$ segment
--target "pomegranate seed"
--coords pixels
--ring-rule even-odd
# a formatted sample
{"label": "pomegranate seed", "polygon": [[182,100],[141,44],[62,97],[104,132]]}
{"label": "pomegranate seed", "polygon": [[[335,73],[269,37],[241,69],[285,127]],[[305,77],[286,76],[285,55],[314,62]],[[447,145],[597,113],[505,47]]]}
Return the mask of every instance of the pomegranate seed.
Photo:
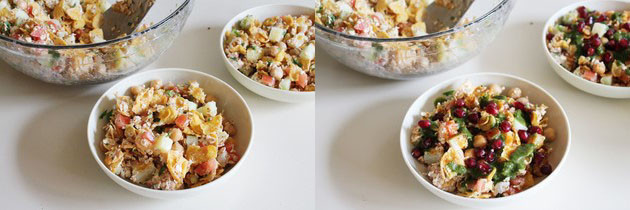
{"label": "pomegranate seed", "polygon": [[505,121],[501,122],[500,126],[500,130],[505,133],[509,132],[510,131],[512,126],[510,122],[508,121]]}
{"label": "pomegranate seed", "polygon": [[492,144],[492,148],[496,150],[501,150],[499,149],[503,148],[503,142],[499,139],[495,139],[497,140],[494,140]]}
{"label": "pomegranate seed", "polygon": [[536,133],[541,134],[543,134],[543,132],[541,128],[537,126],[531,126],[528,130],[529,133],[532,134]]}
{"label": "pomegranate seed", "polygon": [[497,106],[495,102],[491,101],[493,102],[491,102],[487,105],[485,110],[489,113],[489,114],[494,115],[498,114],[498,110],[496,106]]}
{"label": "pomegranate seed", "polygon": [[481,172],[485,174],[485,173],[489,173],[491,170],[491,168],[489,164],[484,160],[479,160],[477,163],[477,169]]}
{"label": "pomegranate seed", "polygon": [[599,34],[596,34],[590,38],[590,45],[595,48],[595,47],[599,47],[601,44],[601,40],[599,36],[597,35]]}
{"label": "pomegranate seed", "polygon": [[606,45],[606,48],[610,50],[615,50],[616,48],[616,44],[615,40],[611,39],[610,39]]}
{"label": "pomegranate seed", "polygon": [[585,22],[583,21],[579,21],[576,26],[576,30],[579,32],[583,32],[583,30],[585,26]]}
{"label": "pomegranate seed", "polygon": [[545,175],[550,175],[552,173],[552,169],[551,165],[547,163],[547,164],[542,165],[540,169],[540,172]]}
{"label": "pomegranate seed", "polygon": [[604,62],[607,63],[611,63],[612,61],[612,54],[610,52],[606,52],[602,57]]}
{"label": "pomegranate seed", "polygon": [[438,113],[434,115],[431,119],[431,120],[435,121],[439,120],[443,120],[444,116],[444,114],[440,113]]}
{"label": "pomegranate seed", "polygon": [[477,157],[481,159],[485,158],[486,154],[486,151],[483,149],[475,149],[475,152],[474,150],[476,157]]}
{"label": "pomegranate seed", "polygon": [[431,147],[433,144],[433,140],[429,138],[428,138],[423,141],[422,142],[422,147],[426,149],[432,148]]}
{"label": "pomegranate seed", "polygon": [[593,56],[595,52],[595,49],[590,47],[587,49],[587,56]]}
{"label": "pomegranate seed", "polygon": [[515,102],[513,103],[515,104],[513,104],[516,109],[520,110],[524,110],[525,108],[524,104],[520,103],[522,102],[517,101]]}
{"label": "pomegranate seed", "polygon": [[586,18],[587,14],[586,8],[583,6],[581,6],[577,8],[577,12],[578,12],[580,18]]}
{"label": "pomegranate seed", "polygon": [[597,18],[597,22],[603,22],[607,20],[605,19],[607,19],[605,15],[601,14],[603,15],[601,15]]}
{"label": "pomegranate seed", "polygon": [[418,159],[421,155],[422,153],[420,149],[418,148],[414,148],[411,153],[413,158]]}
{"label": "pomegranate seed", "polygon": [[546,39],[549,41],[553,39],[554,35],[550,33],[549,32],[546,36]]}
{"label": "pomegranate seed", "polygon": [[455,106],[457,107],[461,107],[465,106],[465,100],[463,99],[459,99],[455,101]]}
{"label": "pomegranate seed", "polygon": [[624,38],[622,38],[622,40],[621,38],[617,44],[617,50],[623,50],[627,48],[628,46],[628,40]]}
{"label": "pomegranate seed", "polygon": [[608,29],[605,35],[606,37],[610,38],[614,35],[615,31],[615,29],[613,28],[609,28],[611,29]]}
{"label": "pomegranate seed", "polygon": [[497,106],[496,102],[492,101],[491,101],[486,105],[492,107],[497,107]]}
{"label": "pomegranate seed", "polygon": [[476,112],[468,114],[467,118],[469,122],[470,122],[474,124],[478,123],[478,122],[480,118],[480,113]]}
{"label": "pomegranate seed", "polygon": [[630,23],[624,23],[623,25],[622,23],[622,28],[628,31],[630,31]]}
{"label": "pomegranate seed", "polygon": [[471,157],[471,158],[466,159],[465,162],[467,168],[474,168],[476,165],[476,161],[475,159]]}
{"label": "pomegranate seed", "polygon": [[489,151],[485,158],[486,161],[490,163],[494,162],[495,160],[495,155],[494,151],[490,150],[492,151]]}
{"label": "pomegranate seed", "polygon": [[431,122],[428,120],[420,120],[418,123],[418,125],[422,128],[429,128],[431,126]]}
{"label": "pomegranate seed", "polygon": [[518,135],[521,140],[521,142],[523,142],[527,140],[529,136],[529,133],[525,130],[519,130],[518,133]]}
{"label": "pomegranate seed", "polygon": [[461,118],[465,117],[466,115],[466,111],[465,113],[464,109],[460,108],[456,108],[454,113],[456,117]]}

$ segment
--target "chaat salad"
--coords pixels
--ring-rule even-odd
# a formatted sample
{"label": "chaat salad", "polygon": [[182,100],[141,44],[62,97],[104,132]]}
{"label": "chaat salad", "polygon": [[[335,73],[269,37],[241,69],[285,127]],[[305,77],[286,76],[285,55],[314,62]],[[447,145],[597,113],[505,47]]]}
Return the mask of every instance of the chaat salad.
{"label": "chaat salad", "polygon": [[605,11],[605,12],[594,10],[582,6],[571,11],[557,20],[554,25],[549,27],[546,37],[547,47],[555,61],[577,76],[589,81],[612,86],[630,87],[630,52],[629,46],[630,36],[630,11]]}
{"label": "chaat salad", "polygon": [[550,144],[555,138],[554,128],[548,128],[547,105],[531,103],[518,87],[504,92],[504,87],[494,84],[487,86],[475,86],[467,83],[456,90],[447,91],[435,101],[435,111],[421,113],[421,118],[412,129],[411,142],[415,147],[410,154],[426,167],[428,180],[439,189],[462,196],[472,198],[489,198],[509,196],[527,189],[535,184],[535,179],[549,175],[553,171],[548,159],[552,149]]}
{"label": "chaat salad", "polygon": [[313,20],[311,16],[303,15],[296,16],[292,15],[270,17],[261,21],[249,15],[235,23],[231,31],[226,32],[224,40],[224,52],[232,66],[248,77],[266,86],[284,90],[306,92],[315,91],[315,34],[313,26]]}
{"label": "chaat salad", "polygon": [[196,81],[176,85],[169,83],[163,85],[160,80],[151,81],[150,87],[136,86],[130,88],[131,95],[117,96],[115,107],[111,110],[105,110],[99,117],[107,122],[104,128],[105,136],[102,140],[100,146],[105,155],[104,162],[107,168],[113,173],[133,183],[150,188],[160,190],[174,190],[192,188],[208,183],[220,177],[238,162],[239,156],[236,152],[233,136],[237,133],[235,126],[225,119],[218,107],[216,99],[212,96],[206,94]]}
{"label": "chaat salad", "polygon": [[[428,6],[433,3],[452,9],[452,1],[410,0],[319,0],[319,4],[316,8],[315,22],[321,26],[336,32],[359,37],[378,38],[407,38],[427,35],[427,27],[423,17]],[[376,72],[381,71],[406,74],[421,73],[429,73],[428,69],[434,66],[441,66],[448,61],[449,53],[454,47],[463,51],[475,49],[474,43],[467,44],[462,41],[467,33],[459,32],[428,39],[420,39],[416,41],[384,42],[352,41],[330,33],[328,39],[358,48],[363,49],[354,62],[366,61],[370,64],[357,63],[357,65],[372,69],[367,70]]]}
{"label": "chaat salad", "polygon": [[[106,0],[0,0],[0,34],[12,39],[35,44],[53,46],[66,46],[92,44],[105,42],[102,26],[104,19],[104,14],[110,7],[119,7],[126,1],[120,1],[113,6]],[[19,51],[25,55],[14,55],[3,51],[3,57],[18,66],[27,67],[35,75],[40,75],[47,80],[95,80],[109,76],[114,76],[121,71],[132,68],[154,54],[145,37],[140,36],[129,41],[110,44],[106,46],[90,48],[78,48],[63,50],[59,50],[31,47],[33,48],[24,48],[13,43],[3,43],[4,47],[13,50]],[[145,30],[149,25],[138,26],[138,30]]]}

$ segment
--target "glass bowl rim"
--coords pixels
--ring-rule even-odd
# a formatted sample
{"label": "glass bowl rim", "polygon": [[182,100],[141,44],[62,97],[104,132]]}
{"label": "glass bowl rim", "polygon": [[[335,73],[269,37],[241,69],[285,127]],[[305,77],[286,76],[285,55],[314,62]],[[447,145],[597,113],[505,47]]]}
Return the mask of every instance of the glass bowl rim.
{"label": "glass bowl rim", "polygon": [[171,20],[176,16],[180,14],[193,0],[185,0],[179,7],[165,18],[156,24],[151,25],[150,27],[144,30],[137,32],[131,34],[126,36],[97,43],[76,45],[64,45],[66,46],[55,45],[37,44],[14,39],[4,35],[0,35],[0,40],[7,42],[16,44],[24,47],[35,48],[47,49],[52,50],[77,49],[97,48],[121,42],[130,40],[159,28],[167,22]]}
{"label": "glass bowl rim", "polygon": [[336,31],[332,29],[322,25],[318,23],[314,23],[316,28],[330,34],[337,35],[349,39],[357,41],[385,42],[392,42],[415,41],[427,40],[429,39],[458,32],[463,30],[485,20],[490,16],[494,14],[499,10],[505,6],[510,0],[503,0],[499,3],[492,9],[480,17],[470,22],[463,25],[448,29],[448,30],[438,32],[425,35],[412,37],[394,38],[380,38],[364,37],[358,36]]}

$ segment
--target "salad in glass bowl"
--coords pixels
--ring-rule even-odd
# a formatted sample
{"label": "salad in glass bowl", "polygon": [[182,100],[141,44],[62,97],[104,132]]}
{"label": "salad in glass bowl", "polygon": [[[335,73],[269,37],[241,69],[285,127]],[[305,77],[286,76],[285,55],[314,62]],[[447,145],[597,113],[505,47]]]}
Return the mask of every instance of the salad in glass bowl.
{"label": "salad in glass bowl", "polygon": [[534,185],[536,178],[551,175],[552,167],[548,159],[552,151],[551,143],[555,138],[555,130],[548,126],[547,105],[531,103],[519,88],[512,88],[506,91],[500,85],[474,86],[466,82],[461,88],[445,92],[434,102],[435,108],[432,112],[422,112],[417,124],[411,129],[410,142],[414,147],[410,152],[412,157],[427,168],[425,175],[434,186],[444,191],[470,198],[491,198],[509,196],[520,192]]}
{"label": "salad in glass bowl", "polygon": [[360,0],[321,0],[316,8],[315,23],[317,40],[321,47],[339,61],[355,70],[374,76],[391,79],[411,79],[451,69],[471,58],[492,41],[503,25],[514,4],[514,0],[501,0],[475,1],[457,26],[445,28],[438,32],[428,34],[424,16],[427,8],[434,4],[449,8],[453,8],[453,1],[403,0],[380,1]]}

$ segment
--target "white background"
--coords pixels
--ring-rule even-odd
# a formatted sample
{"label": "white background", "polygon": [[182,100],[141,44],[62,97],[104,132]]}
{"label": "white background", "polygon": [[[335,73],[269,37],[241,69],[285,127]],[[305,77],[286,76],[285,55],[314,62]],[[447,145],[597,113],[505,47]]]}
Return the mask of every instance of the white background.
{"label": "white background", "polygon": [[98,97],[114,83],[81,87],[66,87],[44,84],[28,77],[8,67],[4,62],[0,62],[0,195],[1,209],[191,209],[195,207],[199,209],[313,209],[315,197],[314,150],[314,103],[300,104],[288,104],[271,101],[256,95],[237,83],[229,74],[224,66],[218,44],[222,27],[231,18],[245,9],[269,3],[301,3],[307,6],[310,1],[280,0],[223,1],[213,0],[197,0],[194,10],[182,33],[169,50],[155,63],[147,69],[170,67],[188,68],[203,71],[218,77],[231,85],[244,96],[252,111],[255,123],[255,143],[248,160],[241,167],[239,173],[229,180],[231,187],[223,196],[213,197],[199,196],[182,200],[168,201],[149,199],[134,194],[117,185],[101,171],[89,151],[86,137],[87,117]]}
{"label": "white background", "polygon": [[556,75],[547,63],[540,40],[544,23],[555,11],[575,1],[569,0],[522,0],[517,2],[503,30],[492,44],[476,58],[449,72],[412,81],[392,81],[368,77],[347,68],[322,51],[317,54],[318,76],[316,132],[316,200],[318,209],[456,209],[461,208],[436,197],[418,183],[404,164],[400,153],[399,134],[403,116],[413,101],[426,90],[442,81],[459,75],[476,72],[502,72],[522,77],[540,85],[558,99],[567,112],[573,131],[572,148],[564,167],[549,185],[524,203],[516,203],[508,209],[630,209],[630,178],[630,157],[628,152],[630,141],[630,100],[613,100],[590,95],[571,86]]}

